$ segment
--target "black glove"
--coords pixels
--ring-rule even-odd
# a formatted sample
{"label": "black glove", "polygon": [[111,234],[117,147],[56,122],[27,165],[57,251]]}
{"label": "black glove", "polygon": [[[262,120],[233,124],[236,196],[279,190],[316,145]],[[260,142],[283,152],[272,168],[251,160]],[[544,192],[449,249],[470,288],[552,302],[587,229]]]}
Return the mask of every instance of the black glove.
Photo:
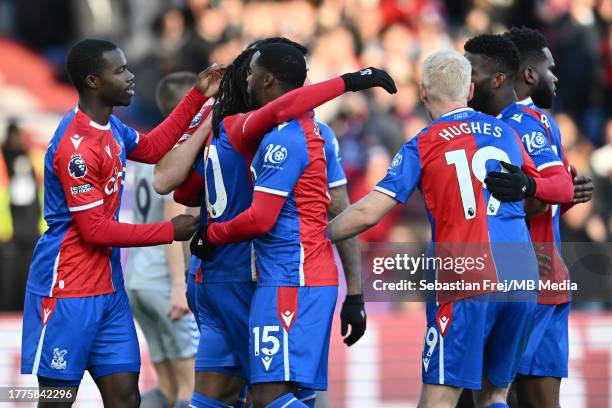
{"label": "black glove", "polygon": [[194,255],[200,259],[206,261],[212,260],[213,254],[215,247],[214,245],[208,242],[207,233],[208,225],[205,225],[202,229],[197,231],[191,241],[190,246],[190,250],[192,255]]}
{"label": "black glove", "polygon": [[341,335],[344,336],[348,333],[348,326],[351,325],[351,331],[350,335],[344,338],[344,343],[350,346],[357,342],[363,335],[366,329],[366,322],[367,318],[364,306],[363,296],[361,294],[357,295],[347,295],[343,304],[340,315],[341,321]]}
{"label": "black glove", "polygon": [[520,168],[511,164],[501,161],[501,166],[509,172],[490,172],[484,180],[486,187],[492,194],[496,198],[501,201],[518,201],[534,195],[536,190],[536,184],[533,178],[522,172]]}
{"label": "black glove", "polygon": [[344,74],[341,76],[345,84],[345,90],[354,92],[363,90],[374,87],[381,87],[391,94],[395,94],[397,90],[395,83],[388,73],[382,70],[372,67],[370,67],[357,72]]}

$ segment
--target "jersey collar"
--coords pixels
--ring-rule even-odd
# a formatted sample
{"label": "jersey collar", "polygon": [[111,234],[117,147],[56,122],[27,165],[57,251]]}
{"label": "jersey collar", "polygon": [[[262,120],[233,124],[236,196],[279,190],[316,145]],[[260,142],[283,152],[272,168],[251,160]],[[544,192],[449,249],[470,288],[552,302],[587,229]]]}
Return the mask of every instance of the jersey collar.
{"label": "jersey collar", "polygon": [[520,105],[528,106],[532,106],[533,104],[532,98],[531,97],[527,97],[527,98],[521,100],[517,102],[516,103]]}
{"label": "jersey collar", "polygon": [[90,118],[82,111],[78,110],[78,105],[76,105],[74,109],[75,114],[76,114],[82,117],[87,121],[88,121],[90,126],[97,129],[102,130],[111,130],[110,121],[105,125],[102,125],[94,121]]}
{"label": "jersey collar", "polygon": [[438,119],[445,118],[443,117],[451,116],[458,113],[465,111],[473,111],[473,109],[468,107],[461,107],[463,108],[458,108],[446,113],[442,114]]}

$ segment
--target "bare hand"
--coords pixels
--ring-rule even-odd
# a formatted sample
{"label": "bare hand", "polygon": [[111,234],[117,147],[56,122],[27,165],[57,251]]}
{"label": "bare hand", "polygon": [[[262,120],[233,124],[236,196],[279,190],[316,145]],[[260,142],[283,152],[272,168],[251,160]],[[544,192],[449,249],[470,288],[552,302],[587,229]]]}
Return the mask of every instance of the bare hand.
{"label": "bare hand", "polygon": [[195,86],[196,89],[207,97],[213,97],[217,95],[219,89],[219,85],[224,74],[226,69],[225,65],[214,64],[198,74]]}
{"label": "bare hand", "polygon": [[185,289],[185,285],[173,285],[171,291],[170,308],[169,315],[170,319],[174,321],[178,320],[188,313],[189,313],[189,309],[187,303]]}
{"label": "bare hand", "polygon": [[591,178],[587,176],[578,175],[573,178],[574,190],[574,195],[572,203],[575,204],[588,202],[592,199],[594,187]]}
{"label": "bare hand", "polygon": [[199,224],[200,217],[199,215],[195,217],[188,215],[181,214],[175,217],[170,220],[174,227],[174,241],[186,241],[190,239],[195,233],[197,229]]}

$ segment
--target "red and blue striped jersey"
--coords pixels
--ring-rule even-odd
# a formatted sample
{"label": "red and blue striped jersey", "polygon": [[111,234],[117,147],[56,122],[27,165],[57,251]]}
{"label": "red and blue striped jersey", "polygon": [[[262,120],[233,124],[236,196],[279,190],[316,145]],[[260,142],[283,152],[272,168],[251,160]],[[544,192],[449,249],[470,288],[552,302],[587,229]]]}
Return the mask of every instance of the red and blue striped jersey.
{"label": "red and blue striped jersey", "polygon": [[[400,203],[405,203],[416,187],[421,190],[431,225],[432,239],[438,252],[442,251],[455,256],[483,256],[484,269],[455,276],[442,276],[438,270],[438,280],[445,281],[463,280],[482,285],[484,280],[495,282],[526,279],[537,280],[538,273],[536,261],[525,220],[523,201],[511,202],[501,202],[493,197],[482,183],[488,172],[501,170],[500,161],[505,161],[524,168],[530,174],[535,175],[533,164],[525,152],[514,131],[500,120],[468,108],[461,108],[442,115],[405,144],[394,157],[385,178],[378,183],[375,189],[392,197]],[[491,290],[476,290],[473,294],[491,292]]]}
{"label": "red and blue striped jersey", "polygon": [[270,232],[253,240],[257,258],[257,267],[259,274],[258,284],[262,286],[325,286],[338,284],[338,273],[335,263],[331,243],[326,235],[327,221],[327,211],[330,200],[328,193],[327,163],[325,152],[325,141],[311,114],[299,119],[295,119],[277,126],[264,137],[254,157],[251,168],[255,182],[254,190],[287,197],[275,224]]}
{"label": "red and blue striped jersey", "polygon": [[45,158],[44,183],[44,216],[49,228],[40,239],[35,248],[28,278],[27,289],[31,292],[44,296],[63,297],[77,297],[98,295],[112,292],[123,287],[123,278],[119,249],[89,244],[82,240],[72,214],[98,206],[103,206],[105,216],[117,220],[123,188],[127,155],[137,147],[139,139],[138,133],[125,125],[112,114],[106,126],[98,125],[76,107],[62,120],[49,145]]}
{"label": "red and blue striped jersey", "polygon": [[[569,172],[569,165],[565,157],[558,126],[550,114],[539,108],[534,104],[531,98],[527,98],[512,104],[502,111],[499,118],[512,127],[520,137],[525,149],[536,165],[538,171],[555,166],[564,166]],[[531,218],[529,222],[529,228],[533,242],[545,244],[543,249],[552,259],[551,269],[543,279],[549,280],[553,283],[561,283],[569,278],[569,272],[559,252],[559,245],[561,241],[559,229],[560,215],[559,205],[553,204],[545,213]],[[550,304],[559,304],[568,302],[570,298],[569,292],[555,291],[545,289],[539,292],[539,303]]]}

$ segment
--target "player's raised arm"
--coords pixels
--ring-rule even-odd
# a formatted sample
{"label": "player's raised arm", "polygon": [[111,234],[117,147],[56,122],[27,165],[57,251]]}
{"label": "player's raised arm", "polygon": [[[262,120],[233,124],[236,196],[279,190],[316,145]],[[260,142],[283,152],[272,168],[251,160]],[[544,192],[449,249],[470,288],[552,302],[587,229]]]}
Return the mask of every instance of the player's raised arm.
{"label": "player's raised arm", "polygon": [[[255,151],[265,133],[275,126],[294,118],[299,117],[319,106],[349,91],[358,91],[374,87],[381,87],[391,94],[398,92],[392,79],[385,71],[371,67],[357,72],[345,74],[339,77],[319,83],[298,88],[293,90],[270,102],[258,109],[241,116],[231,122],[228,132],[234,146],[238,148],[241,153],[247,154]],[[257,60],[259,52],[254,55],[251,65]]]}
{"label": "player's raised arm", "polygon": [[139,134],[131,128],[125,127],[123,132],[129,159],[146,163],[155,164],[172,148],[187,129],[193,118],[207,100],[217,92],[219,83],[224,67],[213,65],[199,74],[195,87],[190,90],[167,118],[148,134]]}
{"label": "player's raised arm", "polygon": [[202,111],[204,119],[193,135],[165,155],[155,166],[154,190],[159,194],[167,194],[176,189],[188,179],[199,154],[202,154],[202,148],[210,134],[212,116],[209,109]]}

